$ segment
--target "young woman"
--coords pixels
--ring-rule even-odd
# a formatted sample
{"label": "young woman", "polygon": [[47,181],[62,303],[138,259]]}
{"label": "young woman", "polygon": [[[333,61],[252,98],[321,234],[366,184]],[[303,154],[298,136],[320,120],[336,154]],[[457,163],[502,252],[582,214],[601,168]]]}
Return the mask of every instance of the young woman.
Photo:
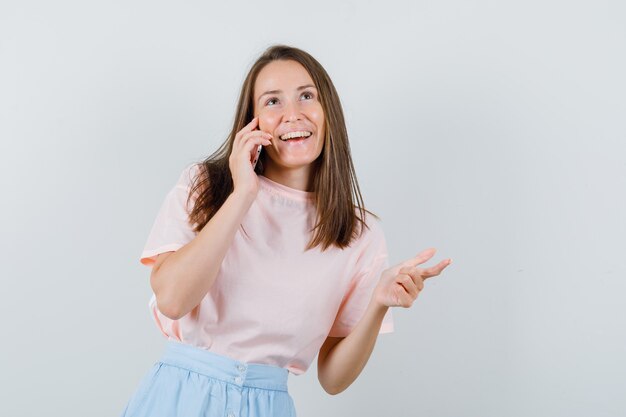
{"label": "young woman", "polygon": [[152,267],[150,281],[154,294],[149,304],[155,324],[168,339],[163,357],[147,373],[124,410],[123,417],[154,416],[296,417],[295,405],[287,389],[288,373],[303,374],[317,354],[319,381],[326,392],[334,395],[346,389],[359,375],[370,356],[378,334],[394,331],[390,306],[410,307],[422,288],[424,279],[438,274],[450,261],[423,270],[415,266],[433,257],[434,248],[389,269],[385,237],[378,217],[365,209],[354,172],[342,109],[331,79],[321,65],[308,53],[293,47],[278,45],[268,48],[252,66],[243,84],[232,131],[220,149],[202,162],[187,165],[163,202],[141,256],[142,264]]}

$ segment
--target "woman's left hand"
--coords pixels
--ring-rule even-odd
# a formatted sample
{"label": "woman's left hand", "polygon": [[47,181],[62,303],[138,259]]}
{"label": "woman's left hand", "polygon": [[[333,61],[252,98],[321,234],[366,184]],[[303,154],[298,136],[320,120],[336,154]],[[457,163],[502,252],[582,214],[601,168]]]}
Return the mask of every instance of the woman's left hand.
{"label": "woman's left hand", "polygon": [[424,280],[431,277],[439,275],[443,269],[451,263],[451,259],[445,260],[433,267],[422,269],[415,266],[430,260],[437,250],[433,248],[429,248],[421,252],[414,257],[409,259],[383,271],[380,280],[373,293],[373,299],[378,305],[391,307],[398,306],[407,308],[411,306],[424,286]]}

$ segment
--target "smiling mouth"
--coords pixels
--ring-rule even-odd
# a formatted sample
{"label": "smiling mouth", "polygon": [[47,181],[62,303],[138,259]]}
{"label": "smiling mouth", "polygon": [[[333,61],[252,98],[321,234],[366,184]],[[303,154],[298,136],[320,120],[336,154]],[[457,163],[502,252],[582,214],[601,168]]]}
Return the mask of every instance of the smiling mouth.
{"label": "smiling mouth", "polygon": [[282,135],[279,139],[282,141],[301,141],[311,136],[312,136],[312,132],[308,131],[300,131],[296,132],[292,132]]}

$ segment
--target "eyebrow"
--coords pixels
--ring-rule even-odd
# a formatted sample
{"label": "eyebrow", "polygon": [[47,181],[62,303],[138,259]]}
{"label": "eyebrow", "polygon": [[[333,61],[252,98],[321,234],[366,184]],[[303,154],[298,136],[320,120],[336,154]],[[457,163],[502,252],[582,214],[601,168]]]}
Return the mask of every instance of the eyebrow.
{"label": "eyebrow", "polygon": [[[271,90],[265,92],[259,96],[259,100],[264,96],[270,94],[275,94],[282,93],[282,90]],[[306,84],[308,85],[304,85],[297,88],[297,90],[301,90],[303,89],[313,87],[311,88],[316,88],[315,86],[311,84]]]}

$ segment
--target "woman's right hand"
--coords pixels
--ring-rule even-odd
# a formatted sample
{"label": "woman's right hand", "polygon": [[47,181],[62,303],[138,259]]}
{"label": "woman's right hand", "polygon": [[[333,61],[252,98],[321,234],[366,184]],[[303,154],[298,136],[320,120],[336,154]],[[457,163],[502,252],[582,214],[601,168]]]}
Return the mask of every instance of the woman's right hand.
{"label": "woman's right hand", "polygon": [[229,157],[229,166],[233,180],[235,190],[256,194],[258,187],[258,177],[254,170],[252,163],[256,154],[258,145],[271,145],[271,141],[272,135],[266,132],[254,129],[258,126],[258,116],[238,132],[235,136],[231,153]]}

